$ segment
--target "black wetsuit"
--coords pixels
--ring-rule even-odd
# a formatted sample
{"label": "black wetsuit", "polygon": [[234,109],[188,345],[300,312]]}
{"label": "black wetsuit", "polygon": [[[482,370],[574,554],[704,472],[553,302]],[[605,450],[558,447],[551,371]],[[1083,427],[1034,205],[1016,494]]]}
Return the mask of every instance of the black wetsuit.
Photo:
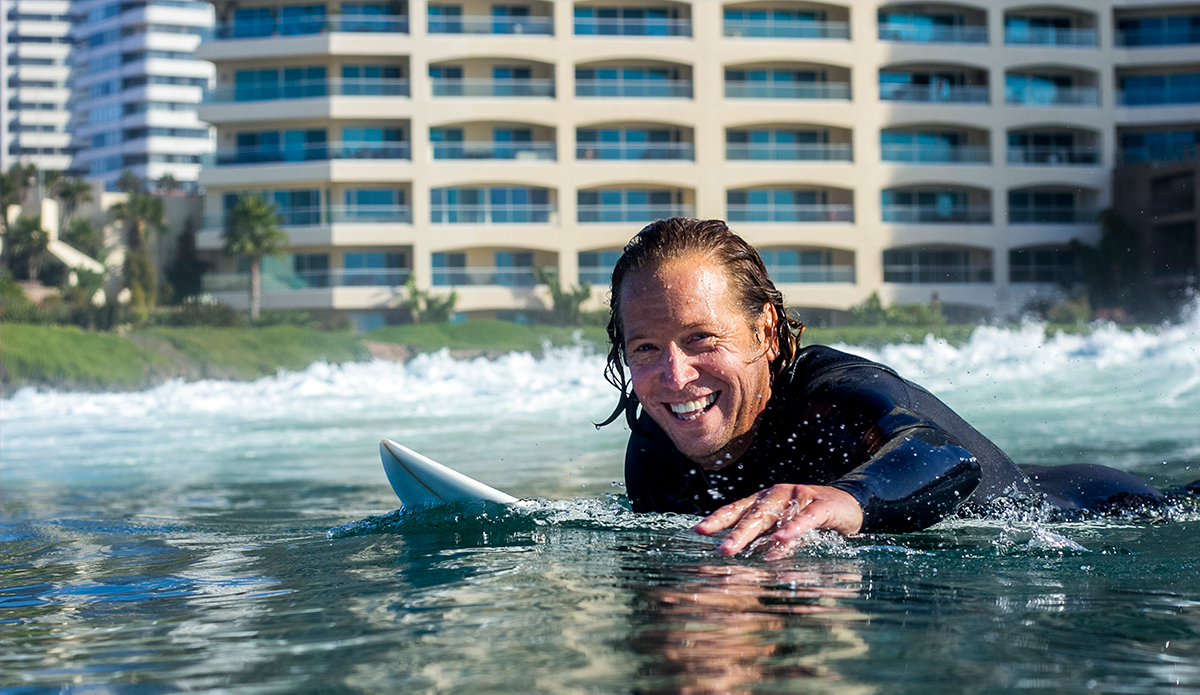
{"label": "black wetsuit", "polygon": [[822,346],[803,348],[792,366],[779,376],[751,446],[736,462],[716,471],[706,471],[682,454],[644,411],[638,422],[646,434],[632,433],[627,448],[625,474],[628,495],[634,510],[707,515],[720,507],[778,483],[830,485],[854,495],[864,510],[863,532],[903,532],[923,528],[939,521],[966,501],[981,504],[1001,495],[1045,493],[1049,502],[1063,508],[1087,507],[1123,493],[1158,497],[1158,491],[1127,474],[1100,466],[1027,467],[1024,472],[1000,449],[929,392],[905,380],[885,366]]}

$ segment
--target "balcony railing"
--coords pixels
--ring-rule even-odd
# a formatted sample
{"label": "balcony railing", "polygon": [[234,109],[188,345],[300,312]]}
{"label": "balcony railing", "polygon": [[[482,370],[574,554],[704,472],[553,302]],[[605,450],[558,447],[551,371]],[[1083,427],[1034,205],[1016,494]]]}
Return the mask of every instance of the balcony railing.
{"label": "balcony railing", "polygon": [[725,98],[777,99],[824,99],[847,100],[851,99],[851,88],[849,83],[792,83],[732,82],[726,81],[725,86]]}
{"label": "balcony railing", "polygon": [[613,268],[605,266],[580,266],[578,270],[578,282],[582,284],[586,283],[598,286],[606,286],[610,284],[612,275]]}
{"label": "balcony railing", "polygon": [[808,22],[767,19],[724,19],[724,37],[782,38],[849,39],[849,23],[832,21],[820,22],[816,21]]}
{"label": "balcony railing", "polygon": [[410,159],[410,145],[406,142],[384,143],[372,143],[356,142],[342,143],[307,144],[301,147],[286,147],[266,148],[260,147],[218,148],[215,153],[201,155],[201,164],[206,166],[217,165],[227,165],[355,159]]}
{"label": "balcony railing", "polygon": [[1119,46],[1132,47],[1149,47],[1194,44],[1200,43],[1200,27],[1194,26],[1172,26],[1164,24],[1160,26],[1121,30],[1115,31],[1115,44]]}
{"label": "balcony railing", "polygon": [[577,222],[582,223],[644,223],[659,219],[667,219],[673,217],[695,217],[695,209],[693,205],[683,204],[630,204],[626,205],[577,205]]}
{"label": "balcony railing", "polygon": [[880,83],[880,99],[888,101],[988,104],[989,100],[989,88],[985,85],[916,84]]}
{"label": "balcony railing", "polygon": [[852,145],[848,143],[726,143],[726,159],[733,161],[753,160],[766,161],[852,161]]}
{"label": "balcony railing", "polygon": [[896,162],[927,163],[989,163],[991,158],[990,148],[985,145],[970,145],[940,146],[916,144],[884,143],[881,147],[881,161]]}
{"label": "balcony railing", "polygon": [[694,160],[694,144],[689,142],[637,143],[600,143],[577,143],[576,158],[582,160]]}
{"label": "balcony railing", "polygon": [[431,16],[428,20],[428,34],[463,34],[490,35],[503,34],[526,35],[553,35],[554,29],[553,18],[533,16],[521,17],[468,16],[459,17],[443,16]]}
{"label": "balcony railing", "polygon": [[884,265],[884,282],[908,284],[939,283],[990,283],[993,279],[993,271],[990,266],[978,265]]}
{"label": "balcony railing", "polygon": [[[265,273],[262,277],[262,290],[265,295],[307,289],[321,289],[337,287],[394,287],[403,286],[411,273],[411,269],[332,269],[328,270],[299,272],[291,274],[279,274]],[[202,276],[202,290],[209,293],[224,292],[249,292],[250,278],[249,273],[212,273]]]}
{"label": "balcony railing", "polygon": [[1046,206],[1042,207],[1031,207],[1009,208],[1009,224],[1084,224],[1096,222],[1097,210],[1089,207],[1079,207],[1071,208]]}
{"label": "balcony railing", "polygon": [[1097,43],[1097,31],[1093,29],[1041,27],[1026,27],[1018,28],[1010,27],[1005,29],[1005,44],[1012,45],[1065,46],[1070,47],[1095,47]]}
{"label": "balcony railing", "polygon": [[1095,87],[1054,87],[1039,85],[1024,85],[1018,88],[1006,87],[1006,103],[1010,105],[1035,106],[1098,106],[1100,102],[1099,89]]}
{"label": "balcony railing", "polygon": [[693,94],[692,82],[685,80],[622,79],[576,79],[575,93],[576,97],[620,97],[643,98],[691,98]]}
{"label": "balcony railing", "polygon": [[1124,106],[1150,106],[1200,103],[1200,88],[1190,85],[1167,85],[1151,88],[1143,87],[1119,90],[1118,95],[1118,104]]}
{"label": "balcony railing", "polygon": [[574,22],[574,31],[577,36],[595,35],[600,36],[651,36],[655,37],[672,36],[690,37],[692,34],[691,19],[650,18],[601,18],[575,17]]}
{"label": "balcony railing", "polygon": [[437,224],[505,224],[528,223],[548,223],[554,211],[554,206],[547,204],[479,205],[439,203],[431,205],[431,222]]}
{"label": "balcony railing", "polygon": [[555,94],[554,79],[466,78],[460,79],[432,78],[432,95],[438,97],[553,97]]}
{"label": "balcony railing", "polygon": [[513,287],[534,287],[538,283],[532,267],[464,267],[462,268],[433,268],[432,273],[432,285],[437,286],[490,286]]}
{"label": "balcony railing", "polygon": [[1011,165],[1041,165],[1052,166],[1095,165],[1100,163],[1100,147],[1084,146],[1063,147],[1045,146],[1008,147],[1007,162]]}
{"label": "balcony railing", "polygon": [[728,204],[727,209],[728,221],[733,222],[803,223],[816,222],[854,222],[853,206],[849,204],[804,204],[786,205]]}
{"label": "balcony railing", "polygon": [[1119,152],[1119,160],[1121,164],[1127,164],[1151,161],[1155,162],[1188,161],[1196,159],[1200,152],[1200,148],[1195,145],[1180,145],[1176,146],[1157,146],[1123,147]]}
{"label": "balcony railing", "polygon": [[293,20],[272,19],[260,21],[240,21],[219,23],[205,39],[227,40],[309,35],[334,32],[361,33],[396,33],[407,34],[409,30],[409,18],[404,15],[342,15]]}
{"label": "balcony railing", "polygon": [[992,219],[991,207],[986,205],[959,205],[947,207],[934,205],[908,205],[886,204],[882,206],[882,221],[892,223],[950,224],[959,223],[977,224],[982,223],[990,223]]}
{"label": "balcony railing", "polygon": [[937,26],[900,23],[883,23],[878,26],[879,40],[898,42],[984,44],[988,42],[987,26]]}
{"label": "balcony railing", "polygon": [[[314,226],[329,224],[363,224],[396,223],[410,224],[412,221],[411,206],[403,204],[386,204],[382,205],[339,205],[316,207],[303,207],[285,208],[277,210],[278,223],[281,227]],[[203,229],[221,230],[225,228],[226,213],[203,215]]]}
{"label": "balcony railing", "polygon": [[556,142],[522,142],[467,141],[463,142],[432,142],[434,160],[508,160],[531,161],[556,161]]}
{"label": "balcony railing", "polygon": [[786,266],[767,265],[768,273],[774,283],[848,283],[853,284],[855,280],[855,269],[854,265]]}
{"label": "balcony railing", "polygon": [[220,85],[206,92],[203,99],[205,103],[221,103],[316,98],[332,96],[409,96],[409,80],[401,78],[331,78],[322,80],[302,80],[278,82],[263,82]]}

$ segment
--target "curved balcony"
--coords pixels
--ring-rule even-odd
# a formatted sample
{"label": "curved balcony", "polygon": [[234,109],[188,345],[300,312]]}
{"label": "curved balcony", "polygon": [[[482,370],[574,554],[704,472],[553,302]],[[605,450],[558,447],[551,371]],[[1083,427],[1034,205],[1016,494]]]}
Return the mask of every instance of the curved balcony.
{"label": "curved balcony", "polygon": [[1119,89],[1117,101],[1119,105],[1132,107],[1155,106],[1165,106],[1200,103],[1200,65],[1169,72],[1151,72],[1147,71],[1129,72],[1118,70],[1118,78]]}
{"label": "curved balcony", "polygon": [[582,223],[647,223],[657,219],[664,219],[672,217],[695,217],[695,206],[684,200],[691,193],[675,189],[612,188],[597,190],[581,190],[577,192],[577,222]]}
{"label": "curved balcony", "polygon": [[1094,13],[1055,7],[1034,7],[1007,11],[1005,15],[1005,44],[1020,46],[1086,47],[1094,47],[1098,45],[1097,21]]}
{"label": "curved balcony", "polygon": [[550,190],[545,188],[522,186],[485,186],[435,188],[430,190],[430,222],[434,224],[542,224],[549,223],[554,213]]}
{"label": "curved balcony", "polygon": [[603,126],[576,129],[576,160],[659,160],[690,161],[694,159],[694,146],[691,129],[648,124],[644,126],[638,125]]}
{"label": "curved balcony", "polygon": [[[401,287],[408,281],[412,269],[353,269],[339,268],[333,269],[287,273],[264,273],[262,277],[262,292],[266,294],[304,289],[315,289],[341,287]],[[202,279],[202,290],[207,293],[232,292],[249,292],[250,278],[249,273],[206,273]]]}
{"label": "curved balcony", "polygon": [[987,72],[979,69],[945,66],[914,66],[906,68],[884,68],[879,71],[879,99],[885,101],[928,103],[987,104],[990,99]]}
{"label": "curved balcony", "polygon": [[506,160],[529,161],[555,161],[558,156],[555,142],[470,141],[460,141],[458,142],[431,142],[434,160]]}
{"label": "curved balcony", "polygon": [[950,164],[970,164],[989,163],[991,159],[988,131],[930,125],[932,126],[892,128],[881,131],[881,160],[887,162]]}
{"label": "curved balcony", "polygon": [[852,161],[852,131],[847,128],[793,124],[766,124],[759,126],[751,126],[727,129],[726,134],[726,160],[734,161]]}
{"label": "curved balcony", "polygon": [[855,252],[828,248],[798,248],[767,248],[759,249],[759,253],[773,282],[780,284],[855,283]]}
{"label": "curved balcony", "polygon": [[1114,36],[1114,45],[1132,48],[1138,48],[1200,44],[1200,12],[1196,12],[1193,6],[1191,14],[1176,13],[1168,10],[1153,8],[1144,10],[1133,8],[1115,10],[1116,30]]}
{"label": "curved balcony", "polygon": [[252,17],[219,23],[204,36],[205,40],[230,40],[301,36],[336,32],[355,33],[386,33],[409,34],[409,19],[407,15],[379,15],[349,14],[337,16],[318,16],[294,18],[283,18],[259,14]]}
{"label": "curved balcony", "polygon": [[923,224],[990,224],[992,220],[990,193],[986,190],[955,186],[918,186],[882,190],[881,194],[882,204],[882,221],[886,223]]}
{"label": "curved balcony", "polygon": [[462,6],[448,6],[430,5],[428,9],[427,33],[434,35],[440,34],[503,35],[553,35],[554,27],[551,3],[539,2],[531,5],[511,6],[497,6],[493,15],[462,15]]}
{"label": "curved balcony", "polygon": [[252,82],[220,85],[206,92],[203,99],[203,103],[226,103],[317,98],[332,96],[409,96],[409,80],[404,78],[330,78],[314,80],[300,80],[280,82]]}
{"label": "curved balcony", "polygon": [[331,142],[316,144],[310,143],[297,147],[243,147],[219,148],[213,153],[202,155],[201,164],[224,166],[247,164],[318,161],[353,159],[388,159],[407,160],[411,158],[410,144],[406,142]]}
{"label": "curved balcony", "polygon": [[575,36],[670,37],[692,37],[692,23],[689,15],[690,9],[686,4],[674,3],[649,6],[626,5],[618,6],[603,6],[599,4],[576,3],[574,10],[574,32]]}
{"label": "curved balcony", "polygon": [[1079,264],[1074,252],[1069,247],[1046,245],[1015,248],[1009,250],[1009,283],[1054,283],[1060,285],[1070,284],[1081,279]]}
{"label": "curved balcony", "polygon": [[577,66],[575,72],[575,97],[586,98],[693,98],[693,86],[690,67],[666,64],[656,65],[599,65]]}
{"label": "curved balcony", "polygon": [[436,97],[555,97],[554,79],[483,78],[431,78],[432,95]]}
{"label": "curved balcony", "polygon": [[1009,165],[1030,166],[1094,166],[1099,164],[1101,159],[1098,133],[1079,129],[1032,128],[1028,129],[1009,131],[1007,142],[1007,160]]}
{"label": "curved balcony", "polygon": [[1073,189],[1069,190],[1051,187],[1033,187],[1029,188],[1010,190],[1008,194],[1008,219],[1010,224],[1017,225],[1033,224],[1037,225],[1082,224],[1095,223],[1097,214],[1095,191]]}
{"label": "curved balcony", "polygon": [[1150,161],[1163,162],[1193,160],[1200,154],[1200,126],[1182,127],[1163,127],[1144,129],[1130,129],[1120,128],[1118,132],[1120,149],[1119,154],[1119,161],[1125,164]]}
{"label": "curved balcony", "polygon": [[723,32],[725,37],[746,38],[825,39],[850,39],[849,8],[832,5],[785,2],[775,2],[768,5],[762,3],[726,5],[723,12]]}
{"label": "curved balcony", "polygon": [[817,64],[797,63],[793,64],[764,64],[731,66],[725,69],[724,93],[726,98],[743,99],[818,99],[851,100],[850,70],[846,68]]}
{"label": "curved balcony", "polygon": [[538,284],[534,268],[558,267],[557,253],[519,249],[472,248],[459,251],[436,252],[432,254],[433,275],[431,283],[435,286],[449,287],[462,286],[489,286],[530,288]]}
{"label": "curved balcony", "polygon": [[976,8],[947,4],[922,4],[886,6],[878,11],[878,38],[882,41],[912,43],[984,44],[988,43],[987,12]]}
{"label": "curved balcony", "polygon": [[842,189],[807,189],[772,187],[768,188],[753,188],[727,191],[726,219],[731,222],[754,223],[853,223],[854,217],[851,191]]}
{"label": "curved balcony", "polygon": [[622,253],[621,248],[586,251],[581,251],[577,253],[578,281],[580,285],[586,283],[598,286],[608,286],[611,282],[612,272]]}
{"label": "curved balcony", "polygon": [[1082,71],[1065,71],[1047,68],[1011,71],[1005,77],[1005,104],[1019,106],[1100,106],[1100,97],[1096,74]]}
{"label": "curved balcony", "polygon": [[[290,207],[277,210],[278,223],[281,228],[318,226],[332,224],[372,224],[389,223],[412,224],[411,206],[406,204],[389,204],[387,205],[332,205],[309,207]],[[221,230],[225,229],[226,213],[207,214],[202,217],[202,228],[208,230]]]}
{"label": "curved balcony", "polygon": [[883,253],[884,282],[903,284],[984,283],[990,283],[994,280],[991,250],[968,247],[948,247],[906,247],[887,249]]}

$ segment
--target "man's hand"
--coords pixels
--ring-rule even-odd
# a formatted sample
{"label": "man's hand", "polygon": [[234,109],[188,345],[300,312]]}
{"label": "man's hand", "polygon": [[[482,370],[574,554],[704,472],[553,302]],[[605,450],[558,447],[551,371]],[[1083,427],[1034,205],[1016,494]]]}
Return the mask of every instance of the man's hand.
{"label": "man's hand", "polygon": [[754,495],[722,507],[695,526],[693,530],[704,535],[710,535],[732,527],[732,531],[717,550],[726,556],[736,554],[757,538],[769,535],[776,548],[784,547],[792,540],[814,529],[829,529],[844,535],[856,534],[862,527],[863,519],[862,509],[856,499],[848,493],[834,487],[785,484],[777,484]]}

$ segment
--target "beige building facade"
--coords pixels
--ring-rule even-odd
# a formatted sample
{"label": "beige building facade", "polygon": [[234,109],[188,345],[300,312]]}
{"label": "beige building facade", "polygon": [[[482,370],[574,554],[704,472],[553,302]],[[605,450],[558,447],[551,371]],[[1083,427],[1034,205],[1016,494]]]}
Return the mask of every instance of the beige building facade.
{"label": "beige building facade", "polygon": [[268,264],[264,307],[347,311],[365,328],[393,319],[390,308],[411,272],[421,287],[459,294],[458,310],[468,314],[531,315],[549,306],[531,268],[552,266],[567,285],[591,281],[597,308],[607,295],[606,275],[622,246],[648,220],[674,215],[721,218],[760,249],[788,302],[814,315],[848,309],[877,291],[886,303],[928,301],[999,316],[1015,315],[1034,298],[1052,297],[1073,269],[1068,242],[1097,240],[1096,211],[1110,205],[1110,172],[1123,159],[1185,156],[1200,128],[1200,5],[1069,0],[938,4],[856,0],[841,3],[589,0],[289,4],[217,1],[217,28],[196,55],[216,64],[217,84],[200,108],[199,117],[217,127],[217,153],[199,177],[208,197],[198,247],[218,263],[205,287],[224,302],[244,304],[245,273],[219,253],[224,219],[241,193],[262,193],[275,203],[292,244],[289,255]]}

